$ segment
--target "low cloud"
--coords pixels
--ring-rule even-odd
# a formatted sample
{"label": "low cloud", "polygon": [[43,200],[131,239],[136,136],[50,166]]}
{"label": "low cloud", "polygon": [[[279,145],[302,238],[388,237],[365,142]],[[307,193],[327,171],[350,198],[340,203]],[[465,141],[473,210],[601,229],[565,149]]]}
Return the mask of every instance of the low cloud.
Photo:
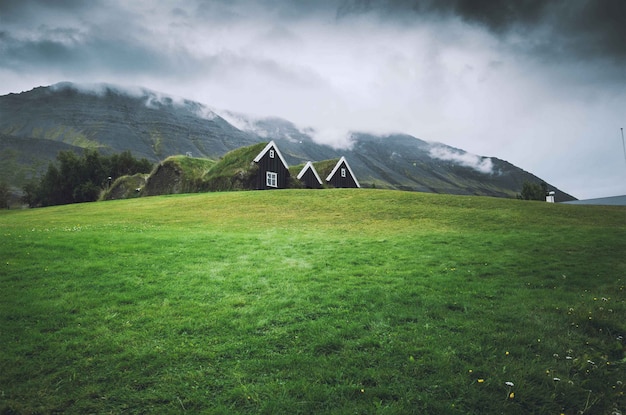
{"label": "low cloud", "polygon": [[245,115],[226,110],[215,110],[215,113],[227,122],[236,128],[242,131],[251,132],[263,138],[267,138],[267,134],[264,130],[257,128],[256,121],[257,123],[258,119],[252,116]]}
{"label": "low cloud", "polygon": [[100,97],[104,96],[109,93],[115,93],[127,95],[134,97],[142,97],[148,92],[145,88],[137,87],[126,87],[105,83],[86,83],[64,82],[60,82],[50,86],[51,91],[55,91],[74,90],[80,93],[94,95]]}
{"label": "low cloud", "polygon": [[124,86],[105,83],[86,83],[60,82],[49,86],[52,91],[74,90],[83,94],[88,94],[102,97],[108,94],[116,94],[123,95],[142,100],[145,106],[152,109],[157,109],[161,107],[171,106],[185,109],[204,119],[211,120],[215,119],[218,115],[210,108],[203,104],[179,97],[136,86]]}
{"label": "low cloud", "polygon": [[493,164],[491,158],[479,156],[456,149],[441,145],[435,145],[430,148],[429,155],[433,158],[446,161],[450,161],[463,166],[468,167],[485,174],[493,174]]}
{"label": "low cloud", "polygon": [[329,146],[335,149],[351,149],[354,143],[354,138],[352,133],[348,131],[339,129],[328,128],[324,129],[307,129],[306,132],[316,143]]}

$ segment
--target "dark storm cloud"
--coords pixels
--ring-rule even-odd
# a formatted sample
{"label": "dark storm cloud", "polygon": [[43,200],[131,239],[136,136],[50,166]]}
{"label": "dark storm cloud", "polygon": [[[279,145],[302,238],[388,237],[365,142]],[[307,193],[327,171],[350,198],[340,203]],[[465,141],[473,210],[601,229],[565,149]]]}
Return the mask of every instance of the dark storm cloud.
{"label": "dark storm cloud", "polygon": [[119,72],[124,73],[151,73],[172,70],[177,67],[181,56],[172,56],[164,53],[159,44],[151,44],[141,39],[147,37],[143,28],[133,26],[134,17],[132,13],[121,13],[95,1],[90,2],[67,0],[50,2],[29,0],[18,2],[0,2],[0,22],[4,30],[0,34],[0,59],[3,67],[19,71],[58,71],[68,75],[73,75],[91,71],[95,73]]}
{"label": "dark storm cloud", "polygon": [[0,18],[5,19],[21,19],[29,15],[34,11],[41,8],[52,9],[58,9],[72,11],[82,8],[88,9],[98,2],[97,0],[86,2],[82,0],[56,0],[52,1],[44,0],[22,0],[18,1],[12,0],[0,0]]}
{"label": "dark storm cloud", "polygon": [[114,65],[116,71],[129,72],[151,72],[157,70],[172,69],[173,63],[165,57],[160,55],[158,51],[149,49],[142,45],[95,37],[85,38],[72,29],[66,29],[39,30],[42,36],[34,39],[18,39],[5,32],[0,33],[0,58],[3,62],[3,66],[17,70],[50,70],[59,69],[71,73],[78,73],[88,70],[101,70]]}
{"label": "dark storm cloud", "polygon": [[[281,2],[265,1],[256,3],[221,1],[188,2],[182,7],[161,8],[154,16],[150,6],[135,9],[121,7],[114,3],[83,2],[70,0],[54,2],[28,0],[14,3],[0,2],[0,17],[4,30],[0,32],[0,66],[17,71],[57,71],[68,76],[89,72],[95,77],[114,73],[120,75],[160,76],[172,79],[206,76],[214,76],[231,79],[243,73],[254,73],[274,79],[281,83],[311,84],[318,81],[316,75],[305,68],[286,65],[276,59],[263,56],[251,56],[244,51],[233,49],[229,42],[237,40],[240,35],[233,27],[242,27],[241,21],[275,17],[277,13],[293,16],[304,16],[314,9],[324,9],[320,7],[281,7]],[[218,37],[211,30],[198,46],[186,44],[187,39],[198,35],[194,33],[176,39],[174,34],[202,26],[224,31]],[[265,36],[274,43],[290,36],[289,31],[277,25]],[[263,9],[263,16],[255,15]],[[252,22],[249,27],[256,28]]]}
{"label": "dark storm cloud", "polygon": [[347,0],[338,7],[338,17],[354,14],[375,12],[387,17],[410,19],[456,17],[468,23],[481,26],[498,36],[517,35],[527,37],[516,42],[528,51],[540,54],[552,54],[556,58],[582,58],[587,57],[613,59],[622,62],[626,61],[626,1],[620,0],[415,0]]}
{"label": "dark storm cloud", "polygon": [[35,0],[22,0],[18,1],[10,0],[0,0],[0,26],[3,30],[21,28],[36,27],[40,25],[48,23],[64,25],[73,19],[73,16],[79,15],[84,12],[95,12],[100,9],[100,0],[94,0],[89,2],[78,0],[61,0],[57,1]]}

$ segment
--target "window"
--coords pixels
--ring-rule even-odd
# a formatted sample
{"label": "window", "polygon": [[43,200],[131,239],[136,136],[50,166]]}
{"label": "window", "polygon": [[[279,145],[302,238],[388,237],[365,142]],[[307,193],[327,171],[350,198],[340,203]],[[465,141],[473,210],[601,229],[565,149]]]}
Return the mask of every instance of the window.
{"label": "window", "polygon": [[266,184],[268,187],[272,187],[276,188],[277,186],[277,173],[271,172],[266,172]]}
{"label": "window", "polygon": [[275,153],[273,149],[272,149],[270,150],[269,151],[269,157],[273,159],[275,157]]}
{"label": "window", "polygon": [[345,168],[341,168],[341,177],[345,178],[346,176],[346,170]]}

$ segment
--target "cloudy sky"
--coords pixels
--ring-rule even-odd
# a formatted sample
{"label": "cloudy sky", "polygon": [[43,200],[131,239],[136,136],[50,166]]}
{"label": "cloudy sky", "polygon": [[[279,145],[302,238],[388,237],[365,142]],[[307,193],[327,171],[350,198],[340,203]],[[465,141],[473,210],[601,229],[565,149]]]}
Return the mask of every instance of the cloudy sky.
{"label": "cloudy sky", "polygon": [[382,133],[400,132],[458,147],[472,153],[505,159],[581,199],[626,194],[626,157],[620,128],[626,127],[626,0],[609,0],[181,0],[177,1],[119,0],[0,0],[0,95],[64,81],[141,86],[175,96],[192,99],[213,107],[262,116],[281,116],[303,127],[315,127],[324,141],[342,140],[348,130]]}

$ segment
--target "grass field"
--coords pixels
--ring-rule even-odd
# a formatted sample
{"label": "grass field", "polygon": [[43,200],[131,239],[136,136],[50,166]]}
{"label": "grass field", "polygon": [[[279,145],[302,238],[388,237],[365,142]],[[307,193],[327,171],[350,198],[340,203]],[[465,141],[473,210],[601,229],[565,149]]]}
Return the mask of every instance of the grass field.
{"label": "grass field", "polygon": [[0,213],[0,414],[31,413],[141,413],[518,414],[617,414],[626,412],[626,208],[574,206],[489,198],[450,196],[366,189],[212,193],[143,198]]}

